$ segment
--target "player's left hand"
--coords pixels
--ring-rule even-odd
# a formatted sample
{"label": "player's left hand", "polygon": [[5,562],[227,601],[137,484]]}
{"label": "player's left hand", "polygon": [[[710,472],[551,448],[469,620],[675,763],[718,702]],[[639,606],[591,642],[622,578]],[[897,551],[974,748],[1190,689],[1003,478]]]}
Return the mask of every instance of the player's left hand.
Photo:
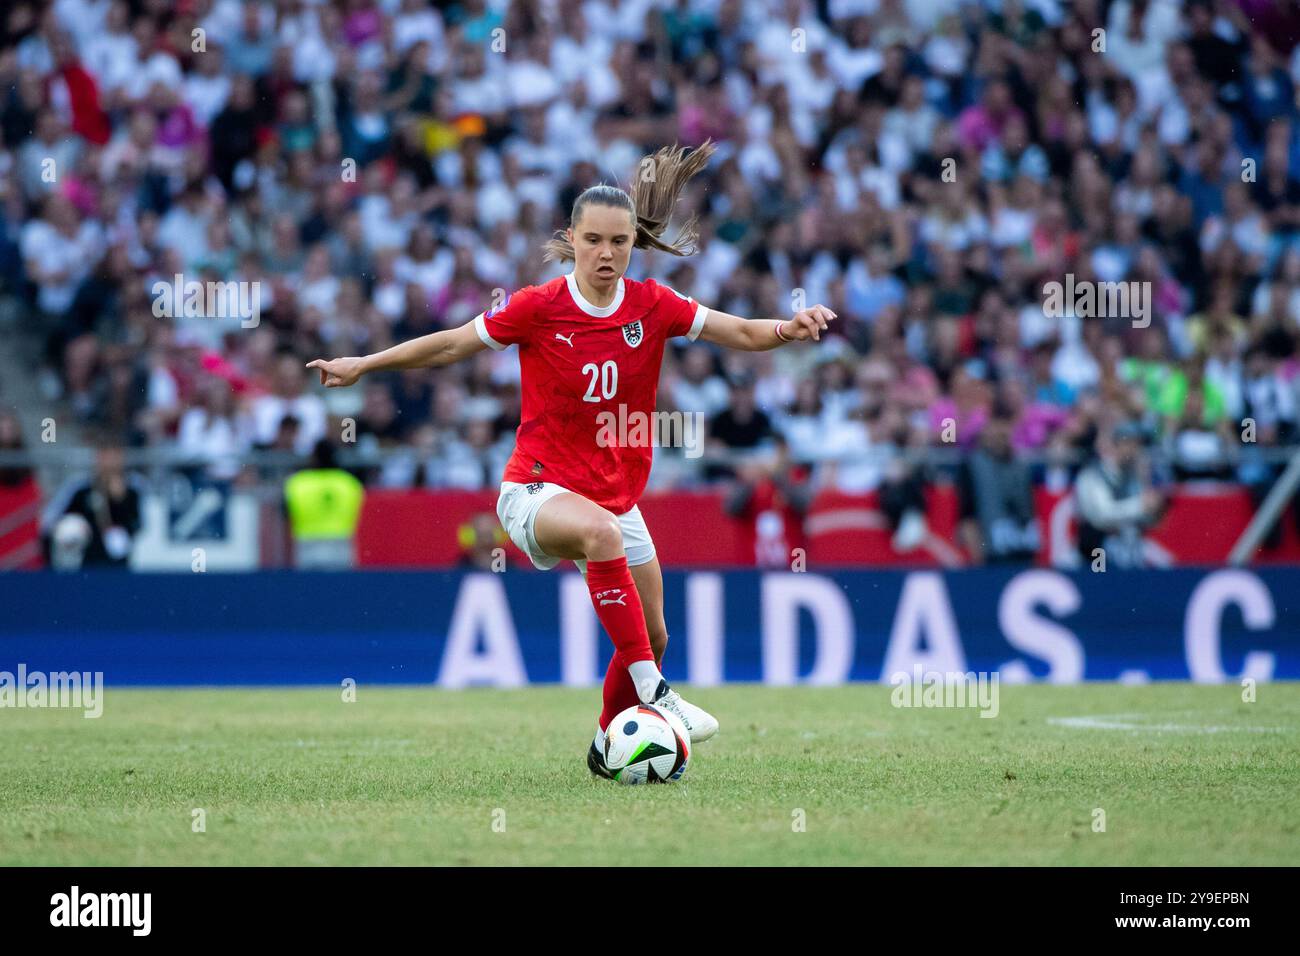
{"label": "player's left hand", "polygon": [[804,341],[811,339],[820,341],[820,331],[827,330],[829,322],[837,317],[831,310],[819,304],[797,312],[790,320],[786,320],[781,330],[786,337],[799,341]]}

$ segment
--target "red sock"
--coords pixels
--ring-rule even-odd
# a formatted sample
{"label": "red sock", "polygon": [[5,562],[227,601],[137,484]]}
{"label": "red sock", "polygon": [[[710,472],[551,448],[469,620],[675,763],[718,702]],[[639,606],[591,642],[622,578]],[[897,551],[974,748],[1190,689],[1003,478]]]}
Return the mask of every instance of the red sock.
{"label": "red sock", "polygon": [[614,717],[625,709],[638,705],[640,700],[633,681],[627,668],[620,662],[619,655],[615,653],[608,666],[603,685],[603,709],[598,719],[599,727],[603,731]]}
{"label": "red sock", "polygon": [[587,583],[598,618],[611,638],[616,648],[615,659],[625,671],[630,664],[640,661],[654,661],[641,601],[628,567],[625,554],[614,559],[587,562]]}

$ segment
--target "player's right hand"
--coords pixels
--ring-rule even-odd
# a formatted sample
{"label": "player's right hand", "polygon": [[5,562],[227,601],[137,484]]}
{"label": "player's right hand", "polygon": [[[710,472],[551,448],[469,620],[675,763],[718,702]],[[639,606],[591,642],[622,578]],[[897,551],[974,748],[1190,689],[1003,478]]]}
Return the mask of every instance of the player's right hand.
{"label": "player's right hand", "polygon": [[307,364],[306,368],[315,368],[319,370],[321,384],[327,387],[345,387],[354,384],[360,377],[362,373],[362,360],[357,357],[346,357],[327,360],[317,359]]}

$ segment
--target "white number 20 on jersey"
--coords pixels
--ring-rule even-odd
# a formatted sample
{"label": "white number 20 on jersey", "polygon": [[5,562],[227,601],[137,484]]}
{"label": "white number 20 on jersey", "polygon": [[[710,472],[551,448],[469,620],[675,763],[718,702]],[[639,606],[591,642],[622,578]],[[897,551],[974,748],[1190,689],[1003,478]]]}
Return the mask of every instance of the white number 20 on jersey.
{"label": "white number 20 on jersey", "polygon": [[[591,374],[591,380],[583,400],[589,402],[596,402],[612,399],[617,391],[618,370],[615,361],[607,360],[599,367],[594,363],[587,363],[582,368],[582,374]],[[600,395],[595,395],[598,382],[600,386]]]}

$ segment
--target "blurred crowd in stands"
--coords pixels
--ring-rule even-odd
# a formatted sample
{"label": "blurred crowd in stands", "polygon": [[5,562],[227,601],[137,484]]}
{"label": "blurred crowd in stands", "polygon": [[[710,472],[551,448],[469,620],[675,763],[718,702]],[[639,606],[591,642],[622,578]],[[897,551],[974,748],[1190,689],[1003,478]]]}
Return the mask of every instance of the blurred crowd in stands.
{"label": "blurred crowd in stands", "polygon": [[[626,185],[642,156],[666,144],[717,141],[720,151],[688,190],[679,213],[700,216],[701,253],[687,260],[637,251],[630,276],[655,276],[709,306],[749,317],[781,317],[820,301],[840,316],[821,345],[742,355],[679,339],[666,358],[661,407],[706,415],[714,448],[771,454],[768,465],[704,464],[660,449],[651,486],[793,475],[810,486],[881,492],[902,546],[916,536],[921,487],[934,476],[923,450],[956,448],[977,549],[1008,555],[1033,551],[1031,485],[1074,482],[1080,460],[1129,461],[1098,495],[1138,480],[1129,522],[1158,516],[1161,480],[1230,479],[1265,488],[1280,466],[1251,452],[1295,443],[1300,389],[1300,7],[1275,0],[543,0],[431,3],[426,0],[9,0],[0,30],[0,282],[25,303],[25,329],[40,340],[42,397],[112,444],[176,447],[204,460],[212,477],[239,480],[247,451],[267,447],[308,456],[322,438],[342,443],[341,419],[354,419],[356,447],[394,450],[362,476],[369,486],[495,487],[520,415],[516,352],[485,352],[455,368],[397,374],[326,393],[302,367],[311,357],[360,354],[474,318],[497,291],[541,282],[570,269],[540,255],[582,188],[601,181]],[[258,283],[260,318],[253,328],[236,316],[159,317],[155,285],[184,280]],[[1043,287],[1072,275],[1077,282],[1142,282],[1150,294],[1150,317],[1049,315]],[[1148,449],[1158,461],[1133,478]]]}

